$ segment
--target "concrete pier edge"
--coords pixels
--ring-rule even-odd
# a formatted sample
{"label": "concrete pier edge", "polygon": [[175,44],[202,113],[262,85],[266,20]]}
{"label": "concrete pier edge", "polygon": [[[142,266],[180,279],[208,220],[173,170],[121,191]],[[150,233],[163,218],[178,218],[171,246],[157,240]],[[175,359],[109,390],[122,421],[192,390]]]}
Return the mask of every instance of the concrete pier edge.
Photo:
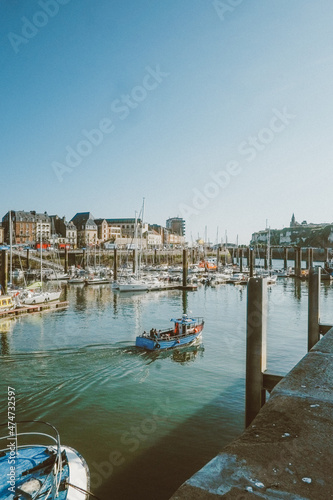
{"label": "concrete pier edge", "polygon": [[313,500],[333,498],[333,327],[302,359],[273,390],[269,399],[243,434],[230,444],[218,455],[180,487],[169,500],[210,500],[221,498],[244,500],[252,498],[277,499],[306,499]]}

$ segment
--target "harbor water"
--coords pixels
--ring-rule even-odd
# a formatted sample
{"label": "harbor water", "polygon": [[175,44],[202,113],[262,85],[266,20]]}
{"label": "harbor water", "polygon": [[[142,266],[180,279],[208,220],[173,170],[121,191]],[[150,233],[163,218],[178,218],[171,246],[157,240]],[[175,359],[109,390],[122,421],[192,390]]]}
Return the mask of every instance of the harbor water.
{"label": "harbor water", "polygon": [[[7,387],[16,388],[16,420],[39,419],[52,423],[59,430],[62,443],[77,449],[88,463],[91,474],[91,491],[102,500],[119,499],[167,500],[181,484],[212,458],[227,444],[241,433],[244,427],[246,312],[247,289],[232,285],[202,286],[195,292],[184,292],[179,290],[130,294],[113,293],[110,285],[90,286],[66,285],[63,297],[69,301],[69,309],[25,316],[15,320],[2,320],[0,324],[0,377],[1,423],[7,422]],[[272,372],[284,375],[302,358],[307,348],[307,315],[308,283],[290,278],[280,278],[268,291],[268,368]],[[170,318],[179,317],[183,312],[195,316],[204,316],[205,325],[201,344],[161,353],[146,353],[134,348],[135,336],[153,327],[159,329],[170,326]],[[323,282],[321,292],[321,322],[333,324],[333,286]]]}

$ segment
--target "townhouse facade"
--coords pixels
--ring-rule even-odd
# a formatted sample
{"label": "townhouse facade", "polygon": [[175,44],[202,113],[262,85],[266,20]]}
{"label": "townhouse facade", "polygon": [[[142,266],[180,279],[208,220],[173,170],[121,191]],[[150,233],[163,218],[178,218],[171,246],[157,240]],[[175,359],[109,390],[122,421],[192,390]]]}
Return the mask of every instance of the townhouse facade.
{"label": "townhouse facade", "polygon": [[51,221],[46,212],[42,214],[31,211],[29,212],[12,210],[6,213],[2,220],[2,224],[4,229],[4,240],[8,243],[10,239],[10,221],[12,228],[12,239],[13,243],[20,244],[34,245],[39,240],[48,241],[51,235]]}
{"label": "townhouse facade", "polygon": [[55,247],[62,248],[67,247],[73,249],[77,249],[77,229],[75,225],[72,221],[66,221],[65,217],[60,218],[57,214],[50,216],[51,222],[51,244]]}
{"label": "townhouse facade", "polygon": [[93,246],[97,245],[98,241],[98,228],[93,216],[90,212],[81,212],[83,213],[78,213],[72,218],[70,222],[74,224],[77,230],[77,246],[81,248]]}

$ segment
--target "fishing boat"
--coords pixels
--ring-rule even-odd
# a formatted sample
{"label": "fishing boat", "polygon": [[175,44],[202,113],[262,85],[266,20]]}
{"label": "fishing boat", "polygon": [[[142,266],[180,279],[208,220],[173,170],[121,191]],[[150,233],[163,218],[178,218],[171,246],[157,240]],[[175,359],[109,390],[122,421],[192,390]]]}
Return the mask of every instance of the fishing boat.
{"label": "fishing boat", "polygon": [[214,270],[214,272],[217,268],[217,264],[215,259],[206,259],[208,260],[203,260],[199,262],[199,265],[198,265],[200,269],[204,269],[208,271],[211,270],[211,271]]}
{"label": "fishing boat", "polygon": [[151,351],[168,349],[190,344],[199,339],[201,335],[204,326],[204,322],[203,318],[193,318],[189,317],[184,313],[180,319],[171,319],[175,327],[162,330],[151,329],[149,333],[143,332],[144,333],[136,338],[136,346],[140,348],[146,349]]}
{"label": "fishing boat", "polygon": [[53,425],[42,421],[19,421],[6,423],[1,425],[0,449],[0,500],[22,499],[55,500],[89,500],[89,472],[87,464],[77,451],[69,447],[61,445],[58,431]]}

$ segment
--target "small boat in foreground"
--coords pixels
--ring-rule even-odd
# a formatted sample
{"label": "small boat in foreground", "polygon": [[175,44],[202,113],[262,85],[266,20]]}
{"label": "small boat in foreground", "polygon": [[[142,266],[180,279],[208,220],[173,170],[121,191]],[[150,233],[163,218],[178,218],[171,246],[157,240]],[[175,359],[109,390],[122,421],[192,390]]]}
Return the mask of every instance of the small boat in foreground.
{"label": "small boat in foreground", "polygon": [[[21,422],[1,424],[0,428],[5,429],[6,435],[0,437],[3,449],[0,450],[0,500],[20,499],[57,500],[89,500],[89,472],[87,464],[77,451],[69,447],[61,445],[58,431],[51,424],[41,421],[21,421]],[[18,432],[18,427],[22,428],[22,432]]]}
{"label": "small boat in foreground", "polygon": [[15,303],[13,297],[10,295],[0,295],[0,313],[9,311],[15,308]]}
{"label": "small boat in foreground", "polygon": [[162,330],[151,329],[149,333],[144,332],[144,333],[136,338],[136,346],[140,348],[146,349],[151,351],[158,350],[168,349],[190,344],[200,338],[204,326],[204,322],[203,318],[191,318],[184,314],[178,319],[171,319],[174,324],[174,328]]}

